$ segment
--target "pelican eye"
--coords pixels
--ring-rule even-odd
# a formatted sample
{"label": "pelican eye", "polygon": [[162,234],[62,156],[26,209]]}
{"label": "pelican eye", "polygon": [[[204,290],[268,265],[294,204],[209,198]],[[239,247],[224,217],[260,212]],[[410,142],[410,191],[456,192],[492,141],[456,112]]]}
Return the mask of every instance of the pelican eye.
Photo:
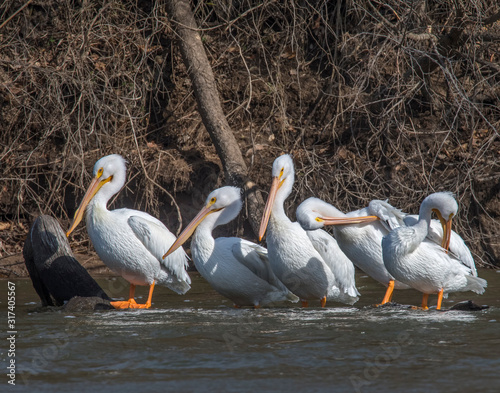
{"label": "pelican eye", "polygon": [[97,173],[96,177],[99,178],[102,176],[103,172],[103,168],[100,168]]}
{"label": "pelican eye", "polygon": [[323,218],[317,217],[314,219],[318,222],[322,222],[325,220],[321,219]]}
{"label": "pelican eye", "polygon": [[213,205],[216,201],[217,200],[216,197],[212,197],[210,200],[210,205]]}
{"label": "pelican eye", "polygon": [[280,173],[279,177],[281,178],[281,176],[283,176],[284,171],[284,167],[282,167]]}

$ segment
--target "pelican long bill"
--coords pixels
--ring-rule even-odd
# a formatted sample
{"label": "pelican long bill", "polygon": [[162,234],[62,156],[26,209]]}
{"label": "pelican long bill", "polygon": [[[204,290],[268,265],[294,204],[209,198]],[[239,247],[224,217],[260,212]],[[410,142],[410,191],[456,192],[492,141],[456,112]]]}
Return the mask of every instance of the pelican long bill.
{"label": "pelican long bill", "polygon": [[450,218],[446,223],[445,227],[443,229],[443,240],[442,247],[448,252],[450,244],[451,238],[452,219]]}
{"label": "pelican long bill", "polygon": [[440,211],[436,209],[432,209],[437,216],[441,224],[443,232],[443,237],[441,245],[442,249],[443,247],[448,253],[451,237],[452,220],[452,216],[451,214],[448,220],[447,220],[443,217]]}
{"label": "pelican long bill", "polygon": [[320,217],[316,218],[323,221],[324,225],[343,225],[358,224],[372,222],[380,219],[376,216],[362,216],[360,217]]}
{"label": "pelican long bill", "polygon": [[66,234],[68,238],[72,232],[78,225],[82,219],[86,208],[88,204],[103,185],[112,179],[112,176],[105,179],[101,179],[102,171],[95,177],[94,177],[86,192],[83,199],[75,213],[72,223],[69,229]]}
{"label": "pelican long bill", "polygon": [[279,177],[273,177],[272,180],[271,187],[265,207],[259,231],[259,241],[261,241],[266,231],[269,220],[274,202],[277,192],[280,187],[282,183]]}
{"label": "pelican long bill", "polygon": [[206,205],[193,219],[182,232],[171,246],[168,251],[164,254],[162,258],[164,259],[187,241],[193,233],[199,224],[211,213],[218,210],[211,210],[211,204]]}

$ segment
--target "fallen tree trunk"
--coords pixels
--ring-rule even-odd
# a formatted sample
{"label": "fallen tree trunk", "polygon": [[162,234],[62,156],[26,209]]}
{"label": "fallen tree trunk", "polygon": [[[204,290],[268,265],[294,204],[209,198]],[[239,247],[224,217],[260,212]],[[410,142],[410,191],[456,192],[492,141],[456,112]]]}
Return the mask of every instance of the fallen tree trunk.
{"label": "fallen tree trunk", "polygon": [[74,257],[67,239],[57,220],[50,216],[42,215],[36,219],[30,230],[24,245],[23,252],[25,263],[34,287],[42,302],[42,306],[60,306],[76,296],[86,298],[97,297],[102,306],[97,308],[113,308],[109,303],[110,299],[97,283]]}
{"label": "fallen tree trunk", "polygon": [[229,184],[244,189],[248,208],[249,221],[256,236],[258,232],[264,203],[261,195],[255,184],[248,179],[248,170],[237,142],[224,114],[221,106],[214,76],[209,62],[190,6],[188,0],[168,0],[167,5],[167,10],[174,29],[178,37],[179,46],[192,83],[202,121],[209,134],[224,168],[226,179]]}

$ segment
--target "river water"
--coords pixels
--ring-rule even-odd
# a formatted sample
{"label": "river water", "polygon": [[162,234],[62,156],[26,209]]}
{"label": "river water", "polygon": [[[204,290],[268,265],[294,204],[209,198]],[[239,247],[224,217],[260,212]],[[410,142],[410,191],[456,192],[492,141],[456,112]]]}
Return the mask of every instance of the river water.
{"label": "river water", "polygon": [[[458,292],[443,302],[443,309],[465,299],[491,306],[483,311],[426,311],[401,308],[375,308],[370,306],[383,298],[384,288],[361,273],[357,273],[357,285],[362,297],[353,307],[330,303],[322,310],[317,303],[305,309],[294,303],[258,309],[234,309],[231,302],[216,294],[199,275],[191,273],[192,289],[182,297],[164,288],[156,287],[150,310],[108,311],[66,314],[60,311],[40,311],[38,298],[28,279],[9,280],[15,284],[15,346],[16,386],[8,385],[9,340],[4,339],[0,349],[3,371],[0,382],[2,392],[243,392],[500,392],[500,271],[482,269],[479,275],[489,281],[485,295]],[[128,295],[128,284],[120,278],[101,278],[97,281],[111,296]],[[8,280],[1,280],[0,285],[1,326],[5,337],[9,338],[7,322],[7,302]],[[404,304],[420,304],[421,295],[413,290],[395,292],[394,300]],[[138,302],[145,302],[147,288],[137,288]],[[436,304],[436,296],[430,296],[430,304]]]}

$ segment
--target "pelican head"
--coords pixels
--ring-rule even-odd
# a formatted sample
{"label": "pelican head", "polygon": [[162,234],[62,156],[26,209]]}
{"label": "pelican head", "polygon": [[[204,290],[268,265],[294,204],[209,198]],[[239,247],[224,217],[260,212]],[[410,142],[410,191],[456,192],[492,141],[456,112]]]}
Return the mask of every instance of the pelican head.
{"label": "pelican head", "polygon": [[93,171],[93,179],[81,203],[76,212],[70,228],[66,234],[68,237],[80,222],[87,206],[100,190],[99,197],[102,197],[105,203],[115,194],[121,189],[125,182],[126,174],[126,160],[121,156],[117,154],[113,154],[101,158],[95,163]]}
{"label": "pelican head", "polygon": [[210,216],[213,220],[212,229],[220,225],[226,224],[235,218],[242,208],[241,191],[238,187],[227,186],[215,190],[210,193],[207,198],[204,206],[191,222],[186,227],[162,258],[165,258],[187,241],[201,223]]}
{"label": "pelican head", "polygon": [[421,205],[419,213],[419,217],[430,216],[433,211],[438,218],[443,228],[443,238],[441,246],[448,251],[451,235],[452,219],[457,213],[458,209],[458,205],[452,193],[450,192],[438,192],[430,195],[425,198]]}
{"label": "pelican head", "polygon": [[301,203],[298,207],[296,213],[297,220],[304,230],[316,230],[328,225],[360,224],[374,221],[380,219],[376,216],[348,217],[346,215],[330,204],[320,199],[314,197],[310,197]]}
{"label": "pelican head", "polygon": [[[282,206],[284,201],[291,193],[294,181],[294,168],[293,161],[290,155],[286,154],[275,159],[272,169],[272,180],[271,187],[264,211],[259,232],[259,240],[262,240],[275,202]],[[279,193],[280,197],[276,198]]]}

